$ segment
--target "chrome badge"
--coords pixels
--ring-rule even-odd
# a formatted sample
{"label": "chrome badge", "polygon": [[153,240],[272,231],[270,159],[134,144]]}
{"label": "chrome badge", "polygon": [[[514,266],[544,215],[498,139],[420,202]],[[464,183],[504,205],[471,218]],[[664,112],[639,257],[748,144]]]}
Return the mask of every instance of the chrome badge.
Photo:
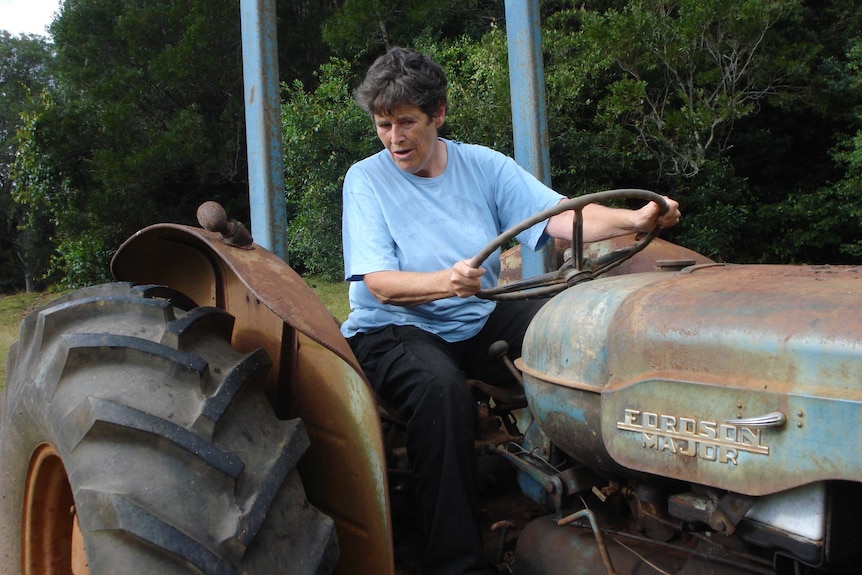
{"label": "chrome badge", "polygon": [[763,443],[762,428],[783,425],[784,417],[781,413],[748,420],[728,420],[721,422],[716,422],[626,408],[622,420],[617,422],[616,429],[640,434],[642,447],[668,453],[675,456],[694,457],[704,460],[727,464],[738,465],[738,456],[740,452],[747,452],[759,455],[769,456],[769,446]]}

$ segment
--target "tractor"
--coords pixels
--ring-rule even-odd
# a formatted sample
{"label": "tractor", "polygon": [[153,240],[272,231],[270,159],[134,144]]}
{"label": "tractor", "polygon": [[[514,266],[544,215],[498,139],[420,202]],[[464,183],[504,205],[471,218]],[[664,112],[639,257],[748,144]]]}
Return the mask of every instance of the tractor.
{"label": "tractor", "polygon": [[[280,134],[277,121],[247,112],[253,234],[211,202],[198,209],[199,227],[162,222],[138,231],[121,246],[110,263],[116,282],[80,289],[28,314],[7,357],[7,386],[0,398],[0,573],[5,575],[276,574],[406,575],[414,570],[410,524],[410,480],[401,439],[404,422],[375,396],[333,317],[280,253],[284,244],[256,231],[255,221],[281,221],[257,205],[265,194],[277,208],[279,164],[254,163],[281,147],[253,130]],[[519,229],[507,230],[472,260],[502,257],[501,285],[480,295],[497,299],[542,297],[548,300],[529,327],[520,358],[508,358],[505,341],[488,350],[513,374],[516,386],[471,380],[480,418],[477,446],[488,554],[503,573],[526,575],[671,573],[677,575],[856,573],[862,558],[862,383],[862,268],[851,266],[734,265],[717,262],[651,235],[583,245],[577,216],[572,243],[550,251],[557,271],[537,271],[532,255],[507,246]],[[245,61],[246,74],[274,65],[272,35],[253,31],[275,20],[257,12],[268,0],[243,0],[243,57],[259,48],[270,56]],[[651,191],[627,190],[581,196],[560,205],[577,213],[588,203],[624,197],[660,201]],[[279,109],[271,74],[245,98],[266,114]],[[514,75],[523,67],[510,57],[517,98],[541,92],[541,86]],[[537,0],[506,1],[508,28],[518,20],[508,10],[537,9]],[[521,119],[542,119],[543,112],[514,109],[516,141]],[[537,225],[550,214],[542,212],[520,225]],[[538,45],[534,37],[511,45]]]}
{"label": "tractor", "polygon": [[[392,509],[405,483],[398,417],[379,403],[332,317],[299,275],[211,202],[197,212],[203,227],[157,223],[127,239],[111,261],[116,283],[75,290],[26,316],[7,360],[8,380],[0,413],[0,513],[3,574],[112,573],[207,574],[341,573],[379,575],[410,572],[395,564],[399,527]],[[559,271],[520,280],[517,248],[503,252],[504,281],[483,298],[548,297],[528,330],[520,359],[492,349],[522,380],[516,388],[473,382],[485,432],[476,449],[492,482],[486,500],[489,552],[503,571],[524,575],[671,573],[846,573],[862,559],[862,530],[855,515],[862,506],[862,327],[854,319],[862,302],[862,269],[855,267],[721,264],[651,235],[582,245],[576,224],[574,244],[561,249]],[[560,209],[575,209],[609,197],[603,192],[563,202]],[[475,261],[494,253],[520,230],[513,228],[494,240]],[[626,190],[623,195],[652,200],[650,191]],[[521,224],[528,227],[548,216],[545,212]]]}

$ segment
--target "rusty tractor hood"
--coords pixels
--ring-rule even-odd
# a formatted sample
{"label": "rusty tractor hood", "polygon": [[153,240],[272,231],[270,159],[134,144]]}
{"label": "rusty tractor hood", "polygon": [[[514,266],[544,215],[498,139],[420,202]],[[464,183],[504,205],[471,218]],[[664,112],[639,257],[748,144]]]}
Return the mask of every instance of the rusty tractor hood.
{"label": "rusty tractor hood", "polygon": [[519,366],[524,370],[526,391],[536,420],[550,439],[575,458],[611,473],[637,472],[672,478],[751,495],[763,495],[824,479],[855,480],[862,478],[862,442],[858,441],[862,417],[862,271],[861,267],[737,265],[711,265],[690,266],[681,272],[633,274],[598,280],[571,288],[551,300],[530,325]]}

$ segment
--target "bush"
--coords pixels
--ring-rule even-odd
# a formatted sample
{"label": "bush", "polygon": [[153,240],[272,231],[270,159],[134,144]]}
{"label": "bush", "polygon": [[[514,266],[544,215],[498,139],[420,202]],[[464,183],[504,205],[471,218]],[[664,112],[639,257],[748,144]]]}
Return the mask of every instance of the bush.
{"label": "bush", "polygon": [[381,145],[375,135],[371,121],[353,101],[349,87],[350,67],[346,61],[334,59],[320,68],[317,75],[321,84],[312,92],[306,92],[301,82],[297,81],[290,87],[285,86],[287,96],[282,107],[285,173],[285,187],[289,232],[289,258],[292,266],[302,273],[314,274],[327,279],[341,279],[343,272],[341,237],[342,186],[345,173],[354,162],[379,150]]}

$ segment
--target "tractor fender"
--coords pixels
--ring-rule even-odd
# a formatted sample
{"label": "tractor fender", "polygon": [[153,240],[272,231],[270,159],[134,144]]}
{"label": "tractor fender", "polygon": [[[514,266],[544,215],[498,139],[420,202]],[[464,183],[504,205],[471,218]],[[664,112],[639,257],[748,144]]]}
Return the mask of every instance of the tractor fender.
{"label": "tractor fender", "polygon": [[274,362],[266,383],[267,394],[281,418],[302,418],[312,444],[298,465],[310,502],[335,519],[341,553],[337,573],[394,573],[394,555],[382,431],[374,394],[336,322],[304,280],[276,255],[257,244],[237,248],[222,241],[220,233],[178,224],[156,224],[140,231],[126,241],[111,260],[111,271],[116,279],[141,284],[166,285],[185,294],[198,305],[222,308],[236,318],[232,344],[239,352],[263,348]]}

